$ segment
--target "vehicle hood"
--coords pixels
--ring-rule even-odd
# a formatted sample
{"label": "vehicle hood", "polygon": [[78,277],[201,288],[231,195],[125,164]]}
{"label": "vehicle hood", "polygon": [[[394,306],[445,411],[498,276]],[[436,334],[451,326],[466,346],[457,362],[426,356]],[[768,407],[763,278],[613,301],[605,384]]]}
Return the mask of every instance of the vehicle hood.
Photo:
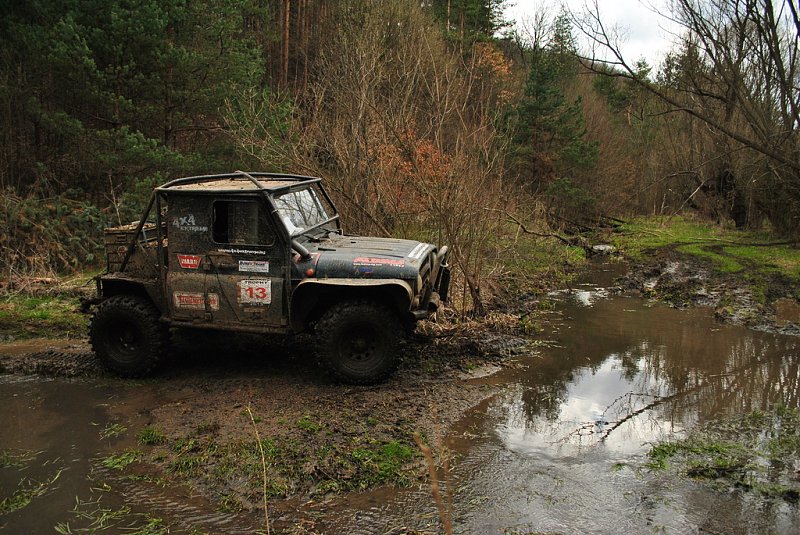
{"label": "vehicle hood", "polygon": [[308,269],[307,264],[313,264],[314,274],[317,278],[385,278],[415,280],[430,253],[436,249],[433,245],[417,241],[400,239],[335,235],[318,243],[312,242],[305,244],[312,256],[310,260],[298,263],[302,277]]}

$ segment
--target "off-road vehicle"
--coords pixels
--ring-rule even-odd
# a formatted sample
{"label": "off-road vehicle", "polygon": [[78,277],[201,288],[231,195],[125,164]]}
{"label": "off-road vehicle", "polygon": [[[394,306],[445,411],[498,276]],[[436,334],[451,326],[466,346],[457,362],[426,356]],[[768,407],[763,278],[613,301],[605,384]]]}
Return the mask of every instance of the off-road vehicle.
{"label": "off-road vehicle", "polygon": [[285,334],[312,331],[316,334],[316,353],[322,363],[337,379],[353,383],[372,383],[385,379],[397,366],[400,341],[418,319],[426,317],[447,298],[450,274],[447,264],[447,248],[409,240],[344,235],[335,207],[319,179],[306,176],[240,172],[182,178],[157,187],[139,223],[106,229],[107,271],[97,278],[97,296],[85,304],[94,311],[90,327],[91,344],[98,358],[111,370],[125,376],[142,376],[155,369],[168,346],[170,327],[188,327],[240,332]]}

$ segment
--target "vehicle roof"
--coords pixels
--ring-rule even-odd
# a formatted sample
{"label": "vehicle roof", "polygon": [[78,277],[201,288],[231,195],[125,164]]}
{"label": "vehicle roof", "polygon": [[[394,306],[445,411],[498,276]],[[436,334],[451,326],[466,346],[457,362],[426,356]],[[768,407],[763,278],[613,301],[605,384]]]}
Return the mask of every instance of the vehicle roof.
{"label": "vehicle roof", "polygon": [[[249,181],[226,179],[222,179],[199,183],[191,183],[173,186],[168,189],[172,190],[184,191],[195,190],[225,190],[252,191],[258,189],[255,184]],[[263,189],[274,189],[278,187],[286,186],[286,182],[273,180],[257,180]]]}
{"label": "vehicle roof", "polygon": [[230,174],[208,175],[181,178],[174,180],[155,189],[160,192],[201,193],[217,194],[222,193],[239,193],[263,191],[271,193],[283,193],[290,190],[303,187],[321,181],[321,179],[313,177],[298,175],[263,173],[258,172],[248,173],[238,171]]}

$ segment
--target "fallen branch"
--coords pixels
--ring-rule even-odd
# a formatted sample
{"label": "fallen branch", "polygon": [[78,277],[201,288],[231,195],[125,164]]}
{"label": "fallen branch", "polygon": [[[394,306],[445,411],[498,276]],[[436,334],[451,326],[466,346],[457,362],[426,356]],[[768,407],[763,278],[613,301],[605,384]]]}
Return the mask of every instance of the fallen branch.
{"label": "fallen branch", "polygon": [[545,238],[554,238],[570,246],[576,246],[587,247],[584,241],[581,237],[567,238],[555,233],[541,233],[528,229],[519,219],[509,212],[493,209],[486,208],[486,210],[495,211],[502,213],[520,228],[523,232],[527,234]]}
{"label": "fallen branch", "polygon": [[246,410],[249,415],[259,449],[262,467],[262,484],[263,506],[265,518],[265,523],[266,535],[270,535],[270,523],[268,507],[268,483],[266,457],[256,424],[250,405],[246,405]]}

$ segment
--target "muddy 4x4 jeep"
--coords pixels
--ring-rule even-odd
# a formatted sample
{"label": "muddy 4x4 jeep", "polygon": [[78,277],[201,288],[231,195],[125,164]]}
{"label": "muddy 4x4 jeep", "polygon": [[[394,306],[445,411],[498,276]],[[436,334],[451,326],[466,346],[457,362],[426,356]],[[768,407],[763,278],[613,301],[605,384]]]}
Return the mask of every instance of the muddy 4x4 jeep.
{"label": "muddy 4x4 jeep", "polygon": [[107,272],[97,278],[97,297],[86,304],[95,308],[89,335],[97,357],[110,369],[124,376],[142,376],[153,370],[168,347],[169,327],[190,327],[254,333],[296,333],[315,330],[317,353],[322,364],[338,379],[353,383],[374,383],[391,375],[397,364],[400,339],[416,320],[427,316],[446,300],[450,276],[447,264],[447,248],[409,240],[350,236],[343,234],[337,213],[319,178],[279,174],[237,172],[229,174],[192,177],[174,180],[156,189],[140,222],[106,230]]}

